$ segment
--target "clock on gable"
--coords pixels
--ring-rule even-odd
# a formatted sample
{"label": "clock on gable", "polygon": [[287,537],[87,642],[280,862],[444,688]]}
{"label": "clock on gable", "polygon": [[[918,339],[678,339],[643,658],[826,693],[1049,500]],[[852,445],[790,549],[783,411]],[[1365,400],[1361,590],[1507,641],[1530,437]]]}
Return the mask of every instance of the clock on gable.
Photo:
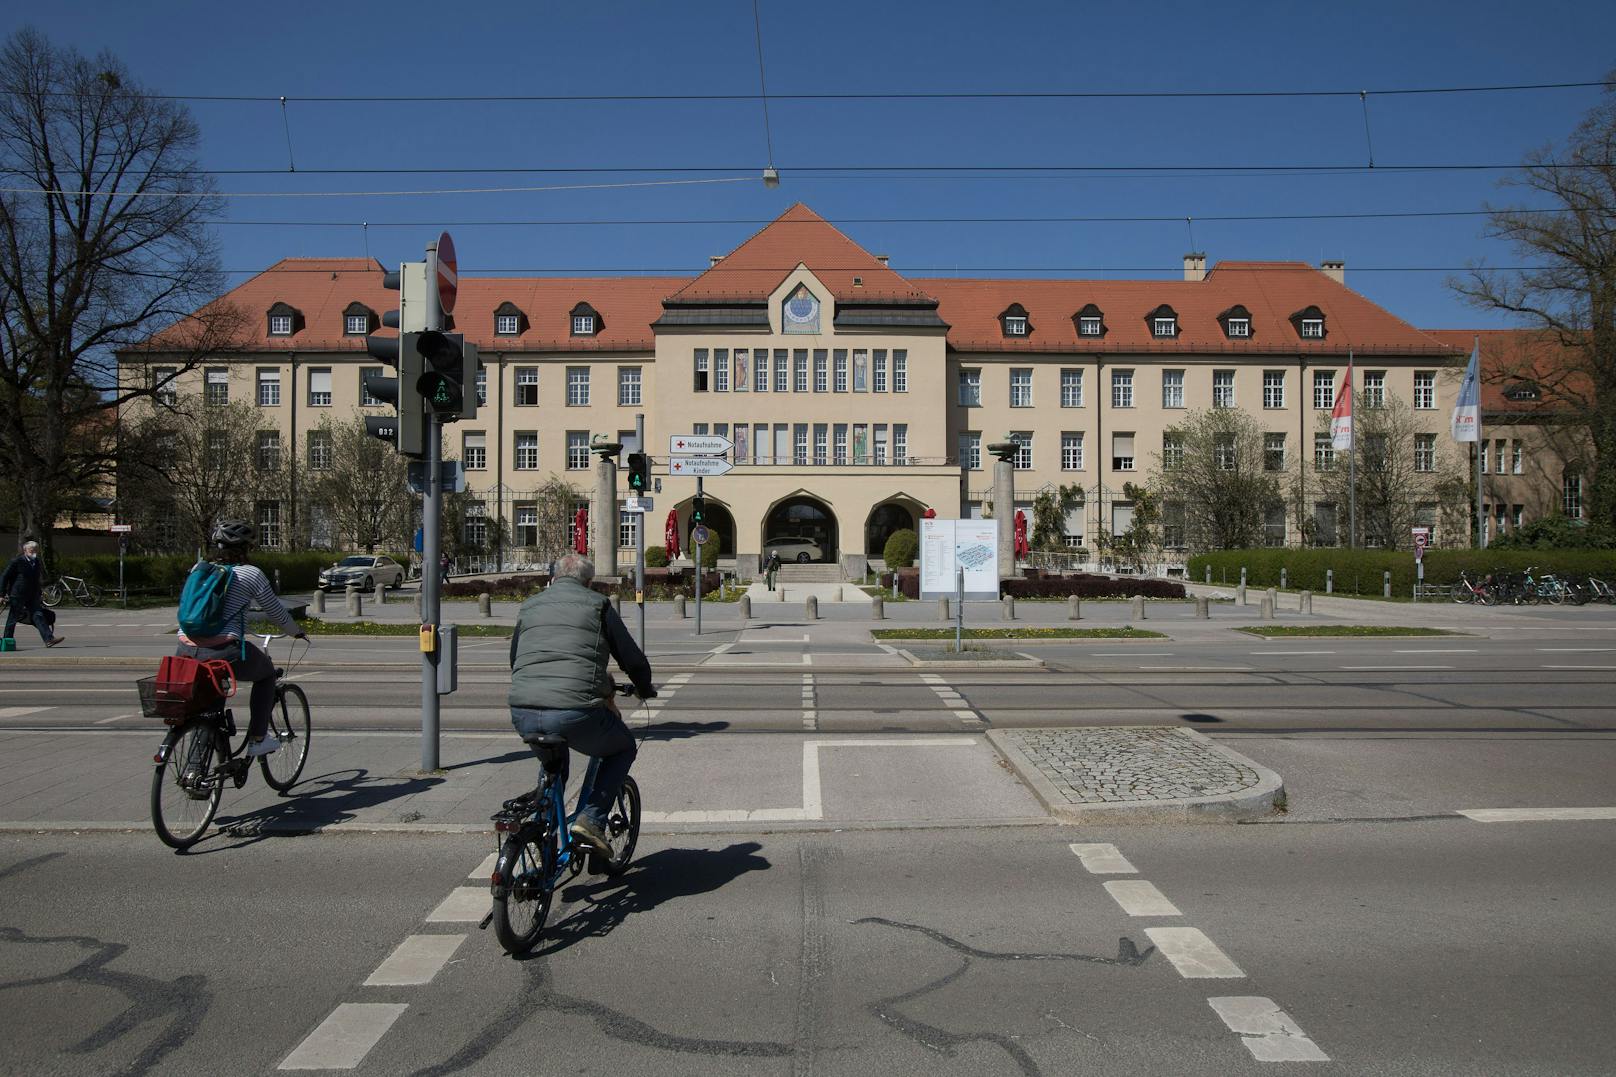
{"label": "clock on gable", "polygon": [[782,328],[784,333],[815,334],[819,333],[820,303],[811,291],[804,285],[800,285],[784,301],[782,313]]}

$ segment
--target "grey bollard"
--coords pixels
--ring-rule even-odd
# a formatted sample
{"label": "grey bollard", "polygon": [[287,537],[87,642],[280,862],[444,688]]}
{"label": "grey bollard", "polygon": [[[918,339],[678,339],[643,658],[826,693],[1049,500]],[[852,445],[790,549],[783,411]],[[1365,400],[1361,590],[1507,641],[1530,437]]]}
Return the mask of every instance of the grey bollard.
{"label": "grey bollard", "polygon": [[1136,596],[1131,599],[1131,619],[1137,621],[1142,621],[1146,619],[1144,600],[1143,596]]}
{"label": "grey bollard", "polygon": [[1246,586],[1243,581],[1236,588],[1237,595],[1236,596],[1237,603],[1243,606],[1246,604]]}
{"label": "grey bollard", "polygon": [[871,609],[872,619],[879,620],[884,620],[884,598],[878,594],[872,597]]}
{"label": "grey bollard", "polygon": [[845,601],[845,587],[840,585],[837,587],[834,601],[839,603]]}
{"label": "grey bollard", "polygon": [[1326,569],[1326,594],[1333,594],[1333,569]]}
{"label": "grey bollard", "polygon": [[1278,605],[1278,593],[1276,589],[1271,587],[1267,589],[1266,596],[1267,600],[1272,608],[1277,609]]}
{"label": "grey bollard", "polygon": [[478,609],[480,614],[484,617],[491,617],[491,595],[485,592],[478,595]]}
{"label": "grey bollard", "polygon": [[356,588],[349,588],[346,593],[348,615],[352,617],[360,617],[363,613],[363,606],[362,593]]}
{"label": "grey bollard", "polygon": [[1198,619],[1209,619],[1209,612],[1210,606],[1208,597],[1202,596],[1196,596],[1194,600],[1195,610],[1195,617]]}
{"label": "grey bollard", "polygon": [[1288,569],[1282,566],[1280,573],[1280,577],[1279,588],[1283,590],[1288,590]]}
{"label": "grey bollard", "polygon": [[1080,601],[1078,595],[1071,595],[1068,600],[1068,620],[1081,620]]}
{"label": "grey bollard", "polygon": [[809,595],[805,600],[805,616],[811,620],[816,620],[819,616],[817,596],[813,595]]}
{"label": "grey bollard", "polygon": [[1240,585],[1243,589],[1246,585],[1247,579],[1247,569],[1243,566],[1240,571]]}
{"label": "grey bollard", "polygon": [[1015,600],[1013,596],[1005,595],[1001,600],[1001,611],[1002,619],[1008,621],[1012,621],[1016,619]]}
{"label": "grey bollard", "polygon": [[1302,613],[1311,614],[1313,594],[1311,590],[1304,590],[1300,592],[1298,610]]}
{"label": "grey bollard", "polygon": [[312,600],[314,612],[322,614],[326,612],[326,592],[322,589],[318,589],[313,593]]}
{"label": "grey bollard", "polygon": [[782,603],[786,601],[786,591],[784,585],[778,585],[776,592],[776,600]]}
{"label": "grey bollard", "polygon": [[1265,620],[1270,620],[1274,619],[1274,607],[1273,600],[1265,595],[1260,602],[1260,619]]}
{"label": "grey bollard", "polygon": [[749,595],[741,595],[738,602],[740,616],[743,620],[750,619],[751,615],[751,601]]}
{"label": "grey bollard", "polygon": [[380,581],[374,582],[373,597],[379,607],[385,601],[385,593],[386,587],[384,582]]}
{"label": "grey bollard", "polygon": [[938,608],[939,620],[946,623],[951,620],[950,609],[950,599],[945,596],[938,597]]}
{"label": "grey bollard", "polygon": [[1212,570],[1210,564],[1205,566],[1204,578],[1204,582],[1209,585],[1212,583]]}
{"label": "grey bollard", "polygon": [[686,606],[686,596],[682,593],[675,595],[674,602],[674,606],[677,617],[684,620],[687,617]]}
{"label": "grey bollard", "polygon": [[1390,599],[1392,592],[1391,575],[1390,571],[1383,572],[1383,597]]}

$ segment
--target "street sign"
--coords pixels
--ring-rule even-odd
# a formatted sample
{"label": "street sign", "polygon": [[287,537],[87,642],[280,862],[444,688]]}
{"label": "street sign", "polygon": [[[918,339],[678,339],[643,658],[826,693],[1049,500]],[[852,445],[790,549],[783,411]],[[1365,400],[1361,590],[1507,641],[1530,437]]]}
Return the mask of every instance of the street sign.
{"label": "street sign", "polygon": [[[461,461],[440,461],[439,477],[442,490],[447,493],[463,493],[466,487],[464,469]],[[413,461],[408,465],[407,476],[407,486],[410,491],[417,494],[423,493],[426,483],[426,461]]]}
{"label": "street sign", "polygon": [[652,511],[654,507],[653,498],[629,496],[625,500],[622,511],[634,513],[643,513]]}
{"label": "street sign", "polygon": [[451,237],[446,231],[439,236],[437,247],[437,261],[438,267],[436,284],[442,313],[452,313],[456,302],[458,286],[458,270],[455,248]]}
{"label": "street sign", "polygon": [[132,532],[133,528],[131,524],[114,524],[110,526],[110,531],[114,533],[127,533]]}
{"label": "street sign", "polygon": [[1424,551],[1428,548],[1431,529],[1427,527],[1413,527],[1412,531],[1416,562],[1422,561]]}
{"label": "street sign", "polygon": [[728,437],[713,435],[672,435],[670,439],[670,454],[677,456],[683,455],[706,456],[719,456],[729,452],[734,447],[732,442]]}
{"label": "street sign", "polygon": [[704,544],[708,542],[710,538],[710,532],[705,526],[699,525],[692,530],[691,535],[693,544]]}
{"label": "street sign", "polygon": [[733,469],[733,465],[726,459],[716,456],[673,456],[669,463],[669,474],[673,476],[691,476],[710,477],[722,475]]}

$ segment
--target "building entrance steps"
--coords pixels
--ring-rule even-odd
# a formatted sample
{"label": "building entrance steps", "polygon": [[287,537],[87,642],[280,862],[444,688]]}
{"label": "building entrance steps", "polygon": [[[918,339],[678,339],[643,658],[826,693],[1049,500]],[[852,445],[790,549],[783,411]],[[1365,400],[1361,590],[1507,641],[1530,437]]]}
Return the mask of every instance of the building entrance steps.
{"label": "building entrance steps", "polygon": [[812,596],[821,604],[834,603],[868,607],[871,603],[871,596],[854,583],[801,582],[776,579],[776,590],[771,592],[763,580],[751,582],[746,593],[751,598],[755,614],[766,613],[767,609],[760,609],[758,603],[801,602]]}
{"label": "building entrance steps", "polygon": [[788,582],[818,583],[837,583],[843,580],[841,566],[837,564],[784,562],[777,573],[777,580],[784,580]]}

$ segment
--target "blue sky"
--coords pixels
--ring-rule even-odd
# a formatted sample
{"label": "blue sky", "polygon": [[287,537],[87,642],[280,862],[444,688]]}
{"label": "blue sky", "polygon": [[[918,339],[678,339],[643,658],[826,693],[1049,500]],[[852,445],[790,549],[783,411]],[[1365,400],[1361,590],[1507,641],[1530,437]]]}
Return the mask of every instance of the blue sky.
{"label": "blue sky", "polygon": [[[1355,172],[1333,175],[1122,174],[1070,175],[813,174],[815,166],[1363,165],[1367,159],[1358,98],[770,101],[773,159],[784,181],[772,191],[756,179],[769,158],[759,102],[291,103],[292,176],[278,103],[194,102],[209,169],[267,169],[271,174],[221,176],[225,191],[317,193],[321,196],[232,198],[218,232],[226,267],[250,272],[289,255],[373,255],[389,263],[415,258],[443,224],[455,234],[463,271],[697,272],[795,201],[803,201],[908,275],[1132,277],[1177,274],[1192,235],[1210,259],[1346,259],[1349,285],[1423,328],[1506,324],[1457,301],[1438,272],[1390,271],[1519,261],[1476,217],[1293,221],[1214,221],[1215,216],[1473,210],[1522,197],[1498,186],[1502,172]],[[973,91],[1353,90],[1599,80],[1616,64],[1616,4],[1335,4],[819,3],[760,2],[769,94]],[[759,76],[751,0],[576,4],[154,3],[61,3],[0,16],[5,33],[27,23],[86,52],[112,49],[151,90],[184,95],[308,96],[756,94]],[[1564,138],[1599,95],[1595,89],[1369,98],[1376,164],[1516,163],[1527,150]],[[318,175],[314,168],[650,168],[646,173]],[[600,189],[335,198],[331,193],[559,185],[611,184]],[[1147,223],[941,223],[931,218],[1172,217]],[[737,222],[534,225],[521,221]],[[621,187],[691,177],[735,182]]]}

